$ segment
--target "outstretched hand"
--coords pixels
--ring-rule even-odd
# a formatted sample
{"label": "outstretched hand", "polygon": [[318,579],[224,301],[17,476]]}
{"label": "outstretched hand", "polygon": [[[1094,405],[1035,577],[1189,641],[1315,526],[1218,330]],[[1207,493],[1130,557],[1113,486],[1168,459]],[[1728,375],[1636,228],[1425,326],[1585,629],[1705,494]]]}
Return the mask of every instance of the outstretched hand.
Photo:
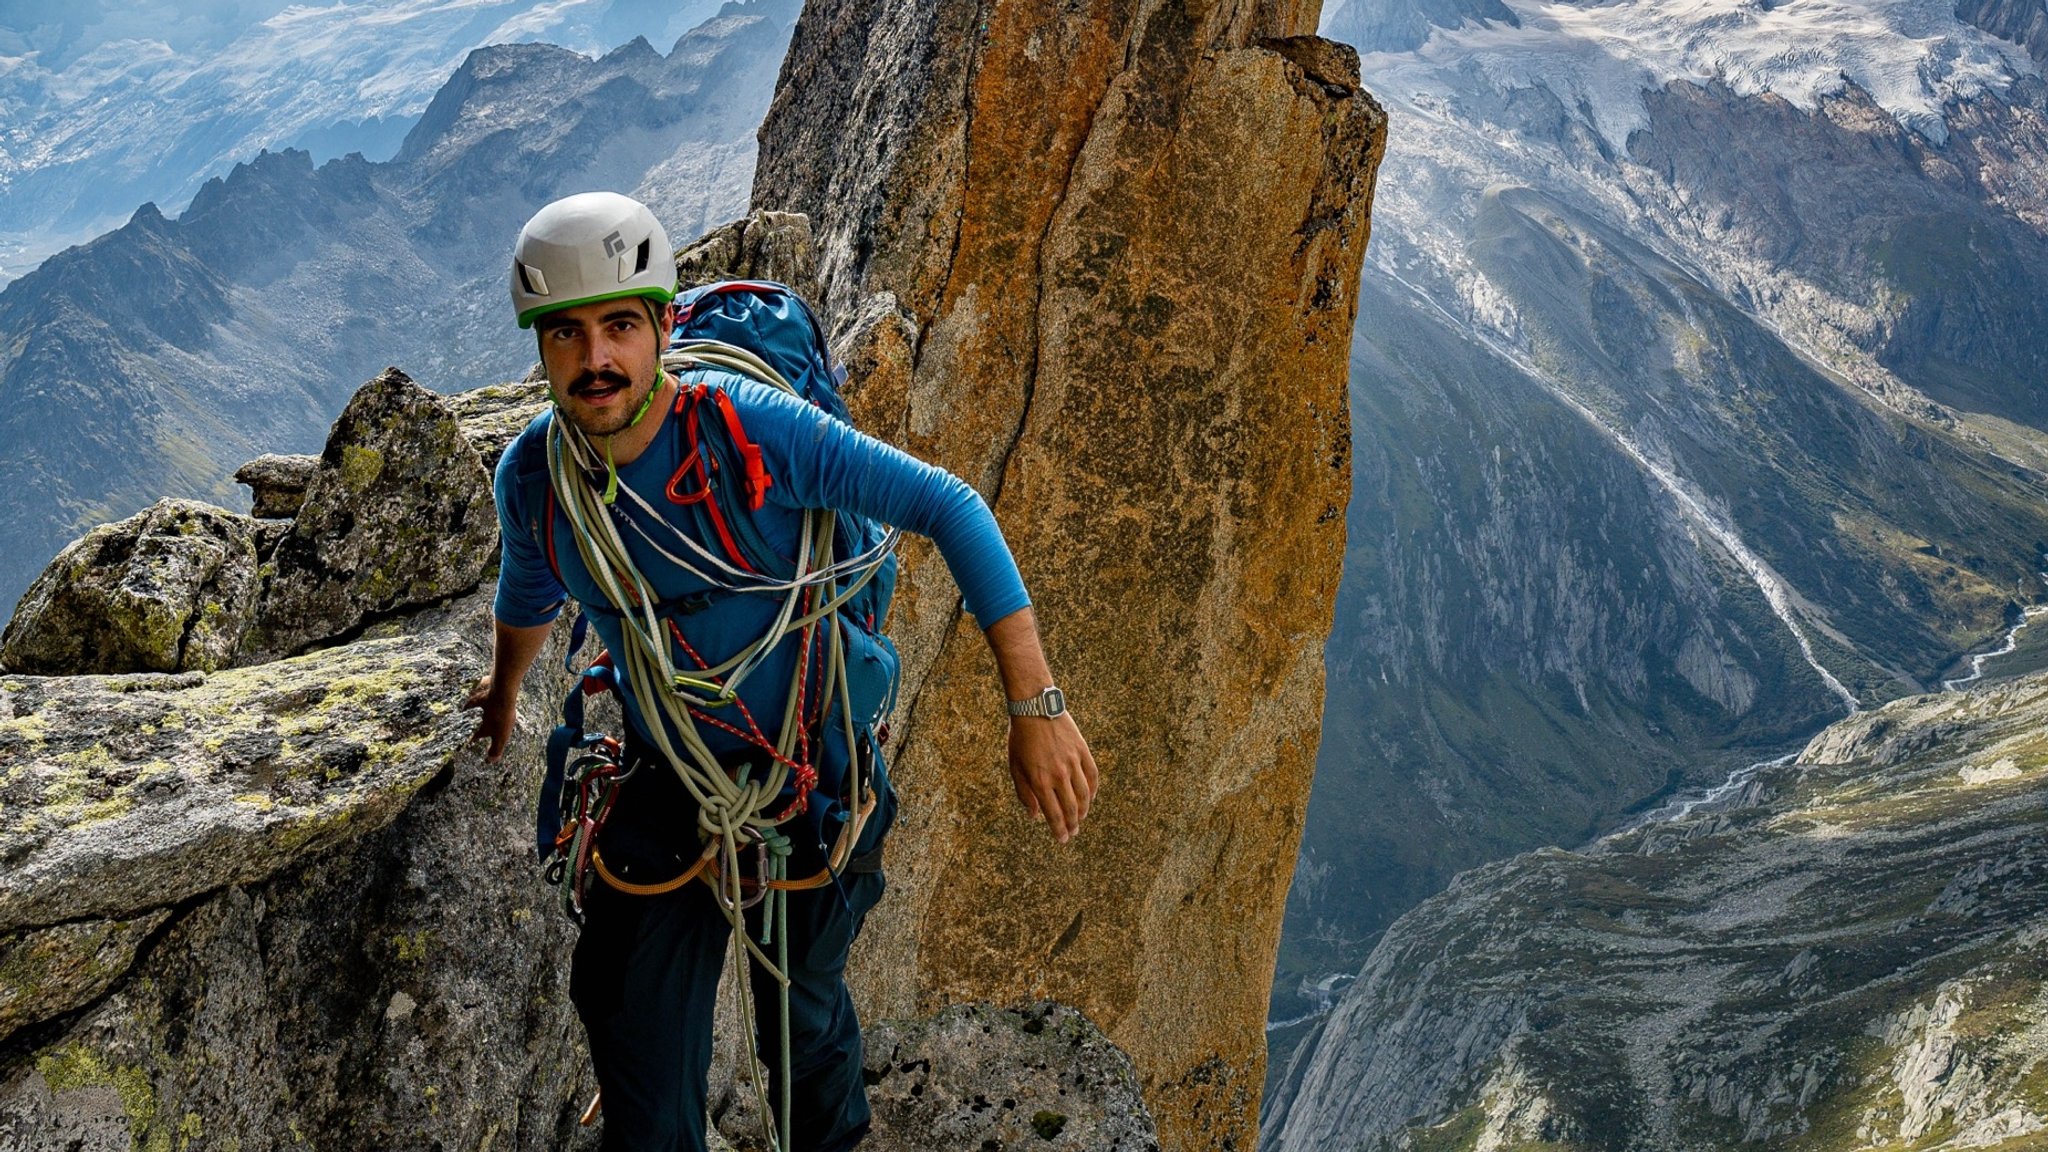
{"label": "outstretched hand", "polygon": [[1019,801],[1034,818],[1043,818],[1056,841],[1067,844],[1078,831],[1098,788],[1098,768],[1086,741],[1069,712],[1055,717],[1012,717],[1008,741],[1009,766]]}
{"label": "outstretched hand", "polygon": [[479,723],[469,742],[488,740],[485,759],[489,763],[495,763],[501,758],[512,736],[516,718],[516,691],[500,694],[493,692],[493,676],[487,672],[480,680],[477,686],[463,704],[463,709],[480,708],[481,712]]}

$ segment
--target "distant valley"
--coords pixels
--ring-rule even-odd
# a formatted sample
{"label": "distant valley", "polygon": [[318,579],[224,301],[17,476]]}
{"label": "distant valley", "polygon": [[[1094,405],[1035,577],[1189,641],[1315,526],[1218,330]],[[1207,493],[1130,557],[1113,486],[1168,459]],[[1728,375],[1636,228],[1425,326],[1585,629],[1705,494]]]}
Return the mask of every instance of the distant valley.
{"label": "distant valley", "polygon": [[1274,1086],[1296,1048],[1366,1043],[1317,1028],[1390,923],[1465,869],[1543,845],[1578,845],[1677,795],[1794,751],[1828,722],[1961,676],[2043,597],[2048,524],[2048,135],[2048,99],[2026,4],[1961,16],[1936,4],[1877,2],[1866,18],[1808,3],[1720,11],[1649,0],[1606,6],[1451,0],[1351,0],[1326,12],[1325,30],[1364,49],[1364,77],[1392,118],[1353,354],[1354,484],[1346,571],[1332,640],[1322,752],[1274,996]]}

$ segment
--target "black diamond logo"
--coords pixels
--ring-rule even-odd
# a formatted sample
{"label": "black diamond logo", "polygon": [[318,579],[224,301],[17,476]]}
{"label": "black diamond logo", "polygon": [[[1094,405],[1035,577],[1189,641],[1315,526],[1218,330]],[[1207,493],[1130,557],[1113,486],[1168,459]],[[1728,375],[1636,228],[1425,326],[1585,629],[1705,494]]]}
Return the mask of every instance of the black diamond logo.
{"label": "black diamond logo", "polygon": [[603,239],[604,251],[608,257],[615,257],[625,251],[627,246],[618,231],[614,231]]}

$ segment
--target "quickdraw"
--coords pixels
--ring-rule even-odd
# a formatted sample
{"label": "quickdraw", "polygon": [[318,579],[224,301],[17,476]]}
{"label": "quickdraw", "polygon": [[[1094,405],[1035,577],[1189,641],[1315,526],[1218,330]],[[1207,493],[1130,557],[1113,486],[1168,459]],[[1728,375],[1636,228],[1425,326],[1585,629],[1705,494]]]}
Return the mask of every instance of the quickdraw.
{"label": "quickdraw", "polygon": [[559,802],[561,829],[542,874],[549,884],[557,885],[564,912],[580,922],[596,855],[597,838],[614,807],[620,786],[633,775],[633,767],[624,763],[619,742],[610,736],[588,736],[567,766]]}
{"label": "quickdraw", "polygon": [[[619,786],[633,774],[617,738],[584,730],[585,698],[616,687],[617,675],[608,654],[602,654],[577,676],[563,703],[562,722],[552,731],[547,747],[547,764],[536,816],[536,849],[542,863],[542,878],[559,888],[559,899],[566,914],[581,923],[598,835],[616,802]],[[574,659],[587,633],[588,618],[579,614],[573,626],[563,666],[574,673]]]}

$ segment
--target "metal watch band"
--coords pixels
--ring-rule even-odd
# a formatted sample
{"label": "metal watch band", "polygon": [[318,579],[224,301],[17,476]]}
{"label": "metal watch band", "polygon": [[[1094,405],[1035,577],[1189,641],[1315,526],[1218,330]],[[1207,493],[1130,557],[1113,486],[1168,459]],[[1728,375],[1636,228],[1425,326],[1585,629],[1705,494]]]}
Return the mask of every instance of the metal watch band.
{"label": "metal watch band", "polygon": [[1007,701],[1008,713],[1012,716],[1055,717],[1064,713],[1067,707],[1064,693],[1057,687],[1050,686],[1028,699]]}

